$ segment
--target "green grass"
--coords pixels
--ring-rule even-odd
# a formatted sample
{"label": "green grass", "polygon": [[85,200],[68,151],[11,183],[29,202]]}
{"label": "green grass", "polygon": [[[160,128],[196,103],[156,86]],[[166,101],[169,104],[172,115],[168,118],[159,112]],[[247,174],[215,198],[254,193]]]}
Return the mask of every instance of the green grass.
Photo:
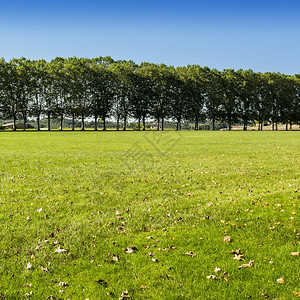
{"label": "green grass", "polygon": [[[0,217],[0,298],[11,299],[45,299],[52,294],[52,299],[118,299],[125,290],[134,299],[264,299],[263,293],[273,299],[292,299],[297,297],[292,292],[300,292],[299,267],[299,256],[291,256],[290,253],[300,251],[300,232],[299,211],[300,189],[300,137],[298,132],[167,132],[8,132],[0,134],[1,153],[0,170]],[[234,260],[230,250],[242,249],[245,261]],[[253,266],[247,269],[237,267],[254,260]],[[125,253],[126,247],[137,247],[132,254]],[[222,241],[226,235],[231,237],[229,244]],[[54,251],[59,247],[68,251],[60,253]],[[215,275],[221,279],[206,279],[210,275]],[[284,277],[284,284],[276,283],[280,277]],[[215,267],[222,268],[218,273],[214,273]],[[58,286],[62,282],[66,282],[68,286]],[[193,252],[195,256],[183,254]],[[33,266],[27,270],[28,263]],[[48,269],[42,272],[41,267]]]}

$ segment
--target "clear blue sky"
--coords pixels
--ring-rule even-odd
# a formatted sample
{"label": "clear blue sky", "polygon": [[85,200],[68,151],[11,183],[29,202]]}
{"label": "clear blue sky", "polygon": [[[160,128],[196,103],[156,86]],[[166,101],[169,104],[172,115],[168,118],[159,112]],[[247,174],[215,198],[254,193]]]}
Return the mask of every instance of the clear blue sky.
{"label": "clear blue sky", "polygon": [[264,72],[269,71],[290,74],[300,73],[300,0],[197,0],[172,0],[108,0],[104,1],[82,0],[38,0],[1,1],[0,18],[0,57],[7,59],[24,56],[33,59],[43,58],[49,60],[58,56],[67,57],[71,56],[84,57],[110,56],[114,59],[131,59],[138,63],[144,61],[179,66],[177,65],[197,64],[221,70],[225,68],[248,69]]}

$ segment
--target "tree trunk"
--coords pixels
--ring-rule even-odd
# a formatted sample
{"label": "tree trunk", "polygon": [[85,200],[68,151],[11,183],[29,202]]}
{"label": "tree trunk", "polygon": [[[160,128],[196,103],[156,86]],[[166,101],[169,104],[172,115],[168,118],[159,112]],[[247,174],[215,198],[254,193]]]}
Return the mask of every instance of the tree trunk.
{"label": "tree trunk", "polygon": [[291,120],[290,121],[290,131],[294,130],[292,128],[293,124]]}
{"label": "tree trunk", "polygon": [[215,129],[215,118],[213,116],[212,120],[213,126],[213,132]]}
{"label": "tree trunk", "polygon": [[38,113],[37,118],[37,131],[40,131],[40,113]]}
{"label": "tree trunk", "polygon": [[63,115],[62,113],[60,120],[60,129],[58,130],[63,131]]}
{"label": "tree trunk", "polygon": [[72,113],[72,131],[76,130],[75,129],[75,115],[76,114]]}
{"label": "tree trunk", "polygon": [[198,120],[198,116],[196,116],[195,121],[195,125],[194,130],[198,130],[199,129]]}
{"label": "tree trunk", "polygon": [[95,116],[94,122],[95,120],[94,130],[97,131],[98,129],[98,118],[96,113],[95,115],[94,118]]}
{"label": "tree trunk", "polygon": [[161,125],[161,130],[164,131],[164,118],[162,116]]}
{"label": "tree trunk", "polygon": [[84,114],[82,114],[81,118],[82,116],[82,126],[81,131],[85,131],[85,123]]}
{"label": "tree trunk", "polygon": [[127,121],[127,117],[125,114],[124,118],[123,131],[126,131]]}
{"label": "tree trunk", "polygon": [[288,131],[288,121],[286,121],[286,131]]}
{"label": "tree trunk", "polygon": [[16,131],[16,115],[14,112],[13,117],[13,131]]}
{"label": "tree trunk", "polygon": [[247,131],[247,127],[248,121],[247,119],[244,119],[244,123],[243,130],[246,131]]}
{"label": "tree trunk", "polygon": [[230,132],[232,128],[231,120],[228,120],[228,128]]}
{"label": "tree trunk", "polygon": [[119,131],[120,115],[118,115],[117,118],[117,129],[115,130]]}
{"label": "tree trunk", "polygon": [[138,120],[138,126],[137,130],[140,131],[140,126],[141,128],[140,124],[141,126],[140,122],[141,124],[141,117],[139,117]]}
{"label": "tree trunk", "polygon": [[27,118],[25,114],[24,118],[23,127],[23,131],[26,131],[26,124]]}
{"label": "tree trunk", "polygon": [[274,123],[273,121],[272,123],[272,131],[274,131],[275,130]]}
{"label": "tree trunk", "polygon": [[147,130],[146,129],[145,124],[145,116],[143,116],[143,131]]}
{"label": "tree trunk", "polygon": [[49,111],[48,114],[48,131],[52,130],[51,129],[50,115],[51,115]]}
{"label": "tree trunk", "polygon": [[276,131],[278,131],[278,122],[276,120],[275,127]]}
{"label": "tree trunk", "polygon": [[103,131],[106,131],[106,116],[104,115],[102,116],[103,122]]}
{"label": "tree trunk", "polygon": [[157,131],[161,130],[160,129],[159,126],[160,122],[160,118],[158,116],[157,123]]}

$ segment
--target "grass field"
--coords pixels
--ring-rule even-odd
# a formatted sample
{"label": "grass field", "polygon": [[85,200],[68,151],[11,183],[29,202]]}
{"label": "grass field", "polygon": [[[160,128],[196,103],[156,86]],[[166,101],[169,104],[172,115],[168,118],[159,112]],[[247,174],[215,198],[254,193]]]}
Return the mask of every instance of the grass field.
{"label": "grass field", "polygon": [[300,132],[169,132],[8,132],[0,134],[1,153],[0,170],[0,217],[0,299],[130,299],[189,299],[296,299],[300,289],[299,265],[300,237],[299,207],[300,197]]}

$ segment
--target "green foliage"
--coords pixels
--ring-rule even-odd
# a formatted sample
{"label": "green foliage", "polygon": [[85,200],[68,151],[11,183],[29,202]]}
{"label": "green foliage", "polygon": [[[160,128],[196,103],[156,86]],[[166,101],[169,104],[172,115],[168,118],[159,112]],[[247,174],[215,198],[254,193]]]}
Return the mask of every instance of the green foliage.
{"label": "green foliage", "polygon": [[[71,299],[117,299],[127,290],[132,299],[176,299],[180,297],[188,299],[259,299],[267,295],[272,299],[293,299],[293,292],[299,292],[299,256],[289,255],[300,251],[299,212],[300,189],[299,156],[300,140],[297,132],[181,132],[172,131],[158,132],[90,132],[85,134],[78,132],[32,132],[16,134],[8,132],[1,134],[2,158],[0,162],[0,188],[1,213],[0,239],[1,243],[0,270],[0,296],[5,299],[25,299],[28,294],[33,299]],[[233,259],[235,255],[229,252],[238,250],[242,251],[245,261]],[[250,268],[237,267],[255,261]],[[232,237],[228,243],[223,241],[226,236]],[[211,274],[221,279],[207,279]],[[282,276],[285,283],[276,283]],[[215,274],[216,267],[222,269]]]}
{"label": "green foliage", "polygon": [[112,118],[116,119],[118,131],[122,120],[124,131],[128,122],[132,117],[138,121],[138,129],[145,128],[147,119],[154,119],[157,123],[157,129],[164,129],[165,122],[171,120],[177,123],[176,127],[179,131],[183,122],[188,121],[195,124],[195,130],[198,130],[199,122],[212,122],[212,128],[216,129],[217,122],[226,122],[230,131],[233,124],[243,124],[244,129],[253,122],[258,121],[262,131],[264,122],[271,122],[277,126],[279,122],[291,125],[300,121],[300,84],[299,75],[289,76],[278,73],[255,73],[250,70],[238,70],[228,69],[221,71],[195,65],[189,65],[185,67],[176,67],[159,64],[142,63],[138,65],[131,61],[115,61],[109,57],[91,59],[71,57],[66,59],[58,57],[49,62],[43,60],[13,59],[6,63],[4,59],[0,59],[0,118],[5,119],[13,119],[14,125],[19,119],[23,120],[25,131],[28,118],[35,118],[39,131],[41,118],[48,117],[48,128],[51,129],[51,119],[59,118],[61,131],[66,118],[72,119],[72,129],[75,130],[75,120],[80,119],[83,131],[87,119],[93,118],[96,127],[100,117],[103,121],[103,129],[106,130],[106,120]]}

